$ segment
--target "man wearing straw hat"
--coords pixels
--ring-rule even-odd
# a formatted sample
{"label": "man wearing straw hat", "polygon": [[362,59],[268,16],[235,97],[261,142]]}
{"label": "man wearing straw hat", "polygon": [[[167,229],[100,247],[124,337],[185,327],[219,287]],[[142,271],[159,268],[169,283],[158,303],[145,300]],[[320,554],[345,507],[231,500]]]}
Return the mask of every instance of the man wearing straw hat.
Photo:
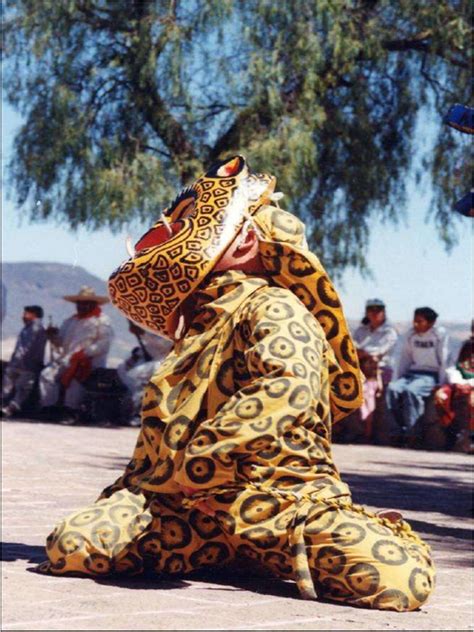
{"label": "man wearing straw hat", "polygon": [[92,369],[105,366],[108,353],[113,335],[113,330],[109,318],[101,312],[100,306],[110,300],[105,296],[96,295],[92,288],[83,285],[77,294],[63,296],[65,300],[76,304],[76,314],[65,320],[60,328],[48,327],[47,335],[55,350],[55,358],[41,373],[39,382],[41,402],[42,407],[62,405],[74,412],[78,409],[84,394],[82,383],[90,374]]}

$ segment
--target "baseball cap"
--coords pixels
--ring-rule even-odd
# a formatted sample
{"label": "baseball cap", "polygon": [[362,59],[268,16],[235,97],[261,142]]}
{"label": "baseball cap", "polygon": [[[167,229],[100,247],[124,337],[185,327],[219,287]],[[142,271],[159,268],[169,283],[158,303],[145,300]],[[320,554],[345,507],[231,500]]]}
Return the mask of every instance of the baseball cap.
{"label": "baseball cap", "polygon": [[373,299],[368,299],[366,302],[366,308],[371,307],[378,307],[385,308],[385,304],[381,299],[375,298]]}

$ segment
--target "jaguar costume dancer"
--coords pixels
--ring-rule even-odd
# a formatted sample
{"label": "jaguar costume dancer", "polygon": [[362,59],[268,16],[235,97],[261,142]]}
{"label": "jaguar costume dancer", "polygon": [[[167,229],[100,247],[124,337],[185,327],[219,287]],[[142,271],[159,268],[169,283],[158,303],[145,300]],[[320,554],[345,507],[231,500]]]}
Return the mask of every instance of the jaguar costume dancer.
{"label": "jaguar costume dancer", "polygon": [[186,190],[140,240],[131,255],[110,278],[109,289],[113,303],[134,323],[175,340],[174,348],[149,383],[143,400],[142,425],[133,456],[122,476],[89,507],[68,516],[47,539],[48,560],[39,569],[54,574],[77,573],[96,576],[111,573],[183,574],[208,565],[223,565],[240,556],[247,556],[282,578],[295,580],[304,599],[322,598],[364,607],[405,611],[420,607],[432,591],[434,572],[428,547],[403,520],[390,521],[352,503],[349,489],[341,479],[331,454],[331,425],[361,405],[361,385],[357,358],[336,292],[319,261],[306,247],[303,223],[273,205],[274,177],[251,174],[244,159],[239,156],[218,164]]}

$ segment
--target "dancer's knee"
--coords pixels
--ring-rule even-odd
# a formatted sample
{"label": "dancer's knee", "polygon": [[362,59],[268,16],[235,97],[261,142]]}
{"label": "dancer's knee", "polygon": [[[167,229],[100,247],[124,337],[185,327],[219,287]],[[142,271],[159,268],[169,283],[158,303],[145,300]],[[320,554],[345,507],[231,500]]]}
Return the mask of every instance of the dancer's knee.
{"label": "dancer's knee", "polygon": [[[425,603],[434,588],[434,572],[432,568],[424,566],[404,565],[397,568],[379,564],[377,560],[368,558],[364,555],[352,559],[366,559],[362,562],[348,563],[340,572],[326,573],[321,571],[321,567],[315,569],[315,577],[318,595],[327,600],[332,600],[366,608],[397,611],[401,612],[415,610]],[[335,559],[335,551],[328,551],[328,562],[332,559],[333,570],[338,568]]]}
{"label": "dancer's knee", "polygon": [[308,556],[318,594],[321,598],[368,608],[385,610],[408,611],[418,608],[428,599],[434,584],[434,570],[427,546],[412,532],[407,524],[401,521],[393,525],[365,512],[349,511],[342,513],[331,511],[322,515],[308,526],[306,533]]}

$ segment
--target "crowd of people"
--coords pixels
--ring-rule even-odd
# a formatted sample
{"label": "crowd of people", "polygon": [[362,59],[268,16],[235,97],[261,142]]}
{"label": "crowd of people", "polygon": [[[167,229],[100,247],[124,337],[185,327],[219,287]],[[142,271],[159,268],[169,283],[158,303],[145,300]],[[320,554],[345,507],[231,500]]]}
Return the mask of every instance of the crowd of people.
{"label": "crowd of people", "polygon": [[[412,328],[402,337],[388,318],[384,301],[370,298],[366,303],[364,318],[353,333],[362,372],[365,377],[363,388],[364,401],[360,409],[335,426],[334,439],[341,442],[370,442],[409,447],[431,447],[428,430],[434,428],[437,439],[434,447],[470,452],[473,427],[473,407],[474,363],[472,337],[465,341],[456,357],[449,356],[449,338],[445,329],[437,325],[438,314],[430,307],[415,308]],[[23,325],[9,363],[3,373],[1,416],[10,417],[18,416],[36,394],[36,408],[45,416],[51,416],[55,409],[62,410],[62,423],[75,423],[87,392],[86,383],[94,369],[105,367],[114,333],[110,320],[101,310],[101,306],[109,301],[108,297],[97,295],[91,288],[83,286],[77,294],[64,296],[64,300],[75,304],[76,313],[65,320],[59,328],[43,325],[43,308],[37,304],[24,306]],[[118,378],[126,393],[122,400],[122,408],[126,410],[126,424],[139,426],[141,403],[145,387],[171,348],[171,343],[164,338],[146,331],[129,320],[129,331],[137,338],[138,344],[116,369]],[[45,351],[48,341],[50,345],[50,361],[45,364]]]}
{"label": "crowd of people", "polygon": [[[8,418],[17,416],[27,407],[36,409],[41,417],[60,418],[62,423],[74,423],[79,419],[82,406],[87,395],[87,382],[95,369],[105,368],[114,333],[109,317],[102,312],[101,306],[110,301],[108,297],[96,294],[92,288],[83,286],[77,294],[63,296],[64,300],[75,304],[75,313],[65,320],[60,327],[43,326],[44,309],[38,305],[25,305],[22,318],[24,325],[17,339],[13,353],[3,373],[2,386],[2,416]],[[143,389],[169,350],[170,344],[162,337],[149,333],[130,323],[129,330],[136,336],[139,343],[117,369],[120,382],[125,388],[127,396],[122,398],[122,406],[127,409],[129,425],[137,425]],[[45,362],[45,352],[48,342],[50,346],[49,362]]]}
{"label": "crowd of people", "polygon": [[371,299],[366,302],[366,310],[361,325],[353,332],[361,369],[365,377],[363,386],[364,402],[361,408],[344,420],[340,426],[335,428],[335,440],[343,442],[360,441],[412,447],[443,448],[466,452],[471,452],[471,436],[473,429],[473,397],[474,376],[473,331],[470,338],[463,343],[459,352],[453,358],[449,352],[449,337],[445,329],[437,325],[438,314],[431,307],[419,307],[414,310],[412,326],[402,337],[388,319],[384,302],[379,299]]}

